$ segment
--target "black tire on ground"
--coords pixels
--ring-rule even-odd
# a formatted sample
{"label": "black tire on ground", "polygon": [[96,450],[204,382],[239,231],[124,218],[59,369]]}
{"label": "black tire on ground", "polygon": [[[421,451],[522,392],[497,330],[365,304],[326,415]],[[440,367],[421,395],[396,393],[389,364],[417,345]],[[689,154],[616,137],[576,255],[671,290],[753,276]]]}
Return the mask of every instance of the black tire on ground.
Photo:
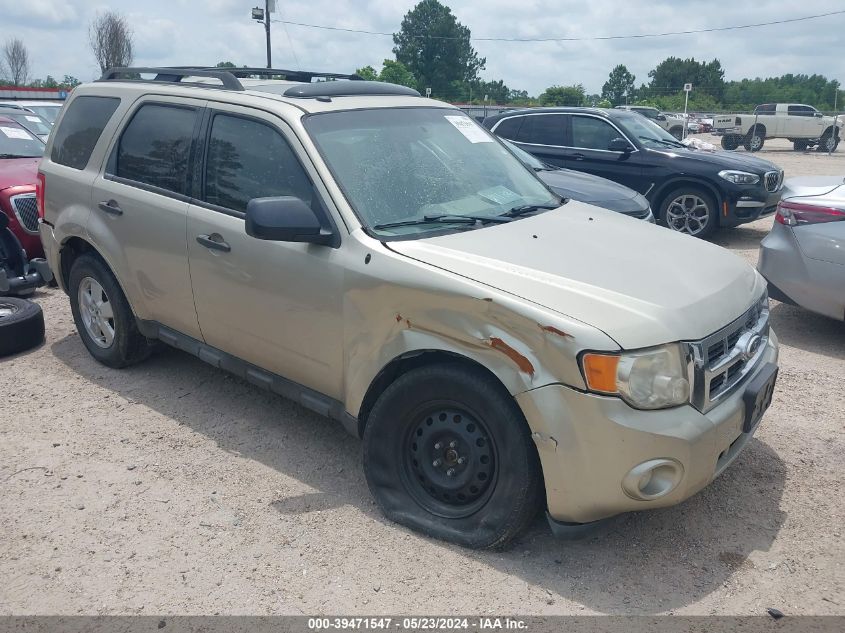
{"label": "black tire on ground", "polygon": [[741,143],[741,137],[734,135],[724,135],[721,140],[721,147],[726,150],[732,151],[737,149]]}
{"label": "black tire on ground", "polygon": [[389,519],[431,536],[472,548],[501,548],[527,527],[540,508],[543,492],[542,473],[530,430],[516,402],[502,386],[479,370],[457,363],[445,363],[417,368],[402,375],[384,391],[371,411],[364,434],[363,466],[370,490],[381,509]]}
{"label": "black tire on ground", "polygon": [[805,140],[794,140],[793,145],[794,151],[800,151],[802,152],[807,150],[808,146],[808,142]]}
{"label": "black tire on ground", "polygon": [[763,148],[765,141],[765,135],[764,128],[758,125],[757,127],[752,127],[743,139],[743,145],[746,150],[754,152],[761,150]]}
{"label": "black tire on ground", "polygon": [[[95,256],[85,254],[74,261],[70,272],[68,289],[73,317],[80,337],[91,355],[100,362],[112,368],[121,368],[141,361],[148,357],[153,347],[153,343],[138,331],[136,319],[123,292],[114,276],[102,260]],[[112,318],[108,320],[114,332],[113,339],[109,345],[105,347],[97,344],[83,322],[80,305],[80,284],[86,279],[94,280],[101,286],[111,308]]]}
{"label": "black tire on ground", "polygon": [[668,130],[670,134],[678,140],[682,140],[683,136],[683,126],[674,126]]}
{"label": "black tire on ground", "polygon": [[39,304],[25,299],[10,297],[0,297],[0,357],[18,353],[32,348],[44,341],[45,328],[43,312]]}
{"label": "black tire on ground", "polygon": [[[663,197],[659,209],[658,222],[662,225],[679,232],[693,235],[699,238],[706,238],[713,234],[719,227],[719,217],[717,204],[710,193],[701,187],[690,185],[688,186],[681,186],[670,191]],[[702,229],[697,232],[693,232],[697,226],[695,221],[683,222],[677,219],[670,222],[669,213],[669,207],[679,198],[684,196],[697,197],[706,205],[706,215],[707,219]]]}
{"label": "black tire on ground", "polygon": [[819,143],[815,151],[822,153],[835,152],[838,146],[840,140],[838,135],[834,136],[828,131],[826,131],[819,140]]}

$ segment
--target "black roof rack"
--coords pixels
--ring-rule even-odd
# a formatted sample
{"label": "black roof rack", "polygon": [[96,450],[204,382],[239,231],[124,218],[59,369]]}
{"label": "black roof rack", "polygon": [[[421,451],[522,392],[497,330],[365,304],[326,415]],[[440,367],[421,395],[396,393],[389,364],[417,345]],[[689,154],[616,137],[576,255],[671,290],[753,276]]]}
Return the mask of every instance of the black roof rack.
{"label": "black roof rack", "polygon": [[[106,70],[98,81],[135,81],[165,83],[179,83],[187,85],[209,88],[223,88],[228,90],[243,91],[244,87],[232,73],[227,70],[216,69],[179,67],[117,67]],[[221,85],[181,81],[186,77],[206,77],[220,79]],[[145,80],[140,78],[140,74],[156,74],[152,80]]]}
{"label": "black roof rack", "polygon": [[306,83],[311,83],[314,78],[331,79],[362,80],[362,77],[356,74],[294,70],[269,68],[247,67],[224,67],[186,66],[173,67],[182,70],[193,69],[211,71],[226,71],[238,78],[262,77],[273,78],[283,77],[287,81]]}
{"label": "black roof rack", "polygon": [[284,96],[300,98],[328,98],[341,96],[390,95],[413,96],[420,97],[420,92],[408,87],[384,82],[359,80],[352,82],[324,82],[294,85],[284,92]]}

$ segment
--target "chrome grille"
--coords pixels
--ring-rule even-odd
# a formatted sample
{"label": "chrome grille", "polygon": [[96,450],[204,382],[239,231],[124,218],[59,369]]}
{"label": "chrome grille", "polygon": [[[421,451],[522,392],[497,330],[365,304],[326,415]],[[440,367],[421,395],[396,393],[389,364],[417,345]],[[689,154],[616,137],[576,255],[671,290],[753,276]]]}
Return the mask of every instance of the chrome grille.
{"label": "chrome grille", "polygon": [[694,387],[691,400],[693,405],[701,411],[707,411],[732,392],[756,366],[762,357],[768,341],[769,327],[768,295],[766,293],[758,302],[732,323],[702,340],[687,343],[691,354],[691,369]]}
{"label": "chrome grille", "polygon": [[32,234],[38,234],[38,215],[36,197],[34,193],[28,193],[10,197],[11,202],[18,220],[26,232]]}
{"label": "chrome grille", "polygon": [[777,171],[770,171],[765,173],[765,184],[767,192],[776,192],[782,187],[784,174],[783,170],[779,170]]}

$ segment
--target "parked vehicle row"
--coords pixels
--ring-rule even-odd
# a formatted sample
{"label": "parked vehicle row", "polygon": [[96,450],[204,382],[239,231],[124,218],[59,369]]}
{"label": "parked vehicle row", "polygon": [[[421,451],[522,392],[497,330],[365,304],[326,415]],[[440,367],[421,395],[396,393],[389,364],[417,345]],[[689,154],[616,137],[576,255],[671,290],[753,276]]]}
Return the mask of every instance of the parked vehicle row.
{"label": "parked vehicle row", "polygon": [[486,119],[484,125],[498,135],[509,140],[547,164],[573,169],[616,181],[644,195],[656,213],[659,222],[676,231],[704,238],[720,227],[733,227],[775,212],[784,177],[783,171],[771,162],[752,156],[703,151],[683,144],[661,128],[639,114],[621,109],[608,110],[592,108],[539,108],[505,112]]}
{"label": "parked vehicle row", "polygon": [[[121,69],[75,89],[51,136],[39,173],[40,232],[51,268],[68,297],[81,340],[94,358],[114,369],[144,360],[158,339],[335,419],[364,441],[364,470],[373,495],[386,516],[411,528],[471,547],[501,547],[520,532],[544,506],[555,534],[574,535],[617,513],[673,505],[694,494],[727,468],[753,435],[770,401],[777,375],[778,340],[770,328],[765,281],[754,269],[719,247],[554,193],[491,133],[459,110],[404,87],[355,79],[310,83],[313,73],[272,70],[183,68],[158,69],[152,81],[141,79],[150,69]],[[516,144],[554,166],[576,146],[586,161],[590,144],[601,144],[607,163],[644,159],[639,169],[670,171],[661,161],[712,165],[636,114],[557,110],[541,114],[512,113],[493,122],[510,124]],[[649,175],[655,185],[643,193],[683,218],[689,184]],[[770,193],[749,182],[737,194],[767,202]],[[523,126],[538,138],[560,140],[544,146],[520,140]],[[749,160],[744,172],[764,178],[768,166]],[[690,284],[687,274],[704,262],[709,272]],[[286,75],[287,81],[243,78],[243,74]],[[700,195],[716,197],[701,180]]]}

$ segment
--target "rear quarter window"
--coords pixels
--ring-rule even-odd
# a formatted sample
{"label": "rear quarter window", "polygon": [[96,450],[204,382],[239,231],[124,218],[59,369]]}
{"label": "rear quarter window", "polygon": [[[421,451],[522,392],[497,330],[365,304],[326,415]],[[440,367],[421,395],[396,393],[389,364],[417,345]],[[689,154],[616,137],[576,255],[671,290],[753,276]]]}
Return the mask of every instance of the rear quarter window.
{"label": "rear quarter window", "polygon": [[96,144],[108,122],[120,103],[120,98],[95,96],[79,96],[68,105],[60,124],[54,132],[54,137],[51,156],[53,162],[80,170],[85,168]]}

